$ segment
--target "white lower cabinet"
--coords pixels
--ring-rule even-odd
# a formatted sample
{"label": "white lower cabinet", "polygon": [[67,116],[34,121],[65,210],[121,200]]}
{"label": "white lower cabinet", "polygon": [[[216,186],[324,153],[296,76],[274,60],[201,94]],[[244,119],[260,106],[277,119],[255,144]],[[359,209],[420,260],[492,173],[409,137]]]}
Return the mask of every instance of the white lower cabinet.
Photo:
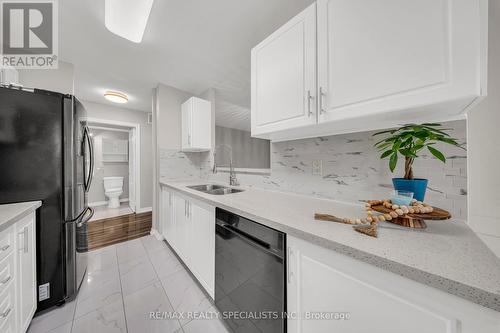
{"label": "white lower cabinet", "polygon": [[176,251],[179,256],[184,262],[190,268],[191,260],[191,251],[192,245],[190,241],[191,233],[191,222],[189,208],[189,201],[185,197],[180,195],[176,193],[174,196],[174,200],[175,204],[174,208],[175,224],[175,235]]}
{"label": "white lower cabinet", "polygon": [[36,267],[35,244],[35,220],[34,216],[29,216],[16,224],[18,240],[17,253],[17,264],[18,298],[18,302],[20,331],[25,332],[29,326],[36,309]]}
{"label": "white lower cabinet", "polygon": [[215,209],[214,207],[185,196],[177,192],[171,191],[163,187],[161,194],[161,222],[162,234],[167,241],[184,263],[191,271],[212,298],[214,297],[215,275]]}
{"label": "white lower cabinet", "polygon": [[288,236],[287,306],[289,315],[288,332],[293,333],[329,333],[336,332],[347,333],[370,332],[399,333],[477,333],[498,333],[500,326],[500,315],[496,312],[440,291],[335,252],[292,237]]}
{"label": "white lower cabinet", "polygon": [[191,234],[191,269],[193,273],[211,296],[214,297],[215,275],[215,211],[214,207],[198,202],[190,202],[189,206],[190,208],[191,225],[192,229]]}
{"label": "white lower cabinet", "polygon": [[177,249],[176,242],[176,232],[174,214],[174,197],[173,193],[169,191],[165,188],[162,188],[161,193],[161,202],[162,202],[160,214],[161,228],[161,233],[164,238],[172,247],[172,248]]}
{"label": "white lower cabinet", "polygon": [[26,332],[36,310],[36,271],[35,214],[32,213],[9,228],[0,233],[0,332]]}

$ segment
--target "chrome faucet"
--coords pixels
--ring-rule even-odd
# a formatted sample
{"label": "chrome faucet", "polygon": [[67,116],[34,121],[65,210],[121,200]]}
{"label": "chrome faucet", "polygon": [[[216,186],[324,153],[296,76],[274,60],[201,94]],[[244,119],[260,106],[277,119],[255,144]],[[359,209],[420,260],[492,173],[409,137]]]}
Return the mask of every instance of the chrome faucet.
{"label": "chrome faucet", "polygon": [[238,180],[237,179],[233,164],[233,160],[232,147],[226,144],[222,144],[215,147],[213,153],[213,160],[214,158],[213,165],[213,169],[212,171],[215,175],[217,172],[216,153],[218,148],[225,148],[229,149],[230,156],[229,163],[229,184],[232,186],[238,186],[239,184]]}

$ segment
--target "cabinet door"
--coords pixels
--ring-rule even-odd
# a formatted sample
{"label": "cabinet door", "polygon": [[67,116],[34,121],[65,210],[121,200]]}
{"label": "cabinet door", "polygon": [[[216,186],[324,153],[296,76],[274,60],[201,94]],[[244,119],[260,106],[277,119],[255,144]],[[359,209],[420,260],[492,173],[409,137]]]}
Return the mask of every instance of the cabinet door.
{"label": "cabinet door", "polygon": [[193,247],[191,262],[191,269],[199,281],[213,298],[214,296],[215,274],[215,211],[213,207],[199,203],[191,203],[191,210],[192,236],[191,243]]}
{"label": "cabinet door", "polygon": [[252,131],[253,136],[294,128],[316,123],[316,5],[315,3],[291,20],[258,45],[252,49],[251,57],[252,95],[251,115]]}
{"label": "cabinet door", "polygon": [[192,124],[191,149],[199,151],[206,151],[211,149],[212,145],[212,117],[211,102],[209,101],[194,97],[192,99],[193,106],[192,113]]}
{"label": "cabinet door", "polygon": [[36,310],[36,274],[35,221],[35,213],[25,218],[17,224],[16,228],[18,236],[17,257],[17,277],[18,313],[18,322],[21,333],[26,331]]}
{"label": "cabinet door", "polygon": [[191,99],[182,104],[181,109],[182,135],[182,150],[188,150],[191,148],[192,140],[191,135],[192,137],[192,101]]}
{"label": "cabinet door", "polygon": [[174,194],[166,189],[162,189],[162,208],[161,212],[162,228],[162,234],[165,239],[173,248],[176,248],[175,221],[173,211],[173,206]]}
{"label": "cabinet door", "polygon": [[[287,258],[288,264],[287,281],[287,312],[303,316],[288,320],[288,333],[331,332],[354,333],[360,332],[415,333],[429,332],[436,333],[455,333],[498,332],[500,319],[497,312],[466,301],[457,297],[435,289],[319,246],[287,236]],[[313,314],[323,314],[323,319],[314,319]]]}
{"label": "cabinet door", "polygon": [[[433,106],[440,116],[433,115],[434,119],[444,119],[447,111],[456,116],[477,96],[481,94],[480,77],[481,50],[480,25],[480,0],[318,0],[318,62],[319,118],[319,123],[350,118],[366,117],[370,115],[391,112],[395,113],[384,122],[387,127],[422,116],[425,107]],[[412,118],[396,118],[403,110],[412,111]],[[451,103],[448,108],[437,108],[441,103]],[[380,128],[385,124],[376,124]],[[371,126],[366,124],[366,130]]]}
{"label": "cabinet door", "polygon": [[175,240],[174,242],[175,246],[174,248],[179,256],[184,262],[188,267],[190,263],[191,244],[190,243],[191,226],[189,212],[189,202],[182,196],[176,194],[174,198],[175,205],[174,209],[175,219]]}

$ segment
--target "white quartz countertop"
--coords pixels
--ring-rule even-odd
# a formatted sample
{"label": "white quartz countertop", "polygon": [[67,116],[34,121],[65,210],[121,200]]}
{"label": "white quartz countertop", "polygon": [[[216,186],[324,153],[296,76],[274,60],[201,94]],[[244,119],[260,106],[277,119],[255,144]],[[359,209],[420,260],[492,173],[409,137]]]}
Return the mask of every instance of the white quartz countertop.
{"label": "white quartz countertop", "polygon": [[28,215],[35,210],[41,206],[41,201],[29,201],[31,202],[26,202],[0,205],[0,232],[6,229],[13,224],[24,217]]}
{"label": "white quartz countertop", "polygon": [[186,188],[190,185],[206,184],[206,181],[172,181],[161,178],[160,183],[165,186],[197,199],[318,245],[341,253],[413,280],[444,291],[500,312],[500,259],[493,254],[465,223],[453,220],[443,221],[426,221],[428,228],[424,230],[413,230],[386,223],[380,223],[378,239],[355,232],[350,225],[314,220],[314,213],[324,213],[342,217],[364,216],[364,209],[361,203],[351,204],[305,196],[252,188],[247,188],[243,192],[225,195],[212,195]]}

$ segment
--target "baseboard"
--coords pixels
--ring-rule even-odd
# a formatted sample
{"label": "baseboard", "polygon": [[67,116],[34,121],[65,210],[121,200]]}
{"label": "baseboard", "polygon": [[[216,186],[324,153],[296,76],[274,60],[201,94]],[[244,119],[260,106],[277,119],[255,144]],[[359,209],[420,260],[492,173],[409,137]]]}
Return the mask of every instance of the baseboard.
{"label": "baseboard", "polygon": [[137,208],[136,211],[137,214],[142,213],[150,212],[152,211],[152,207],[146,207],[142,208]]}
{"label": "baseboard", "polygon": [[152,228],[150,234],[155,237],[155,238],[159,240],[163,240],[164,238],[157,230]]}
{"label": "baseboard", "polygon": [[88,204],[90,208],[91,207],[94,207],[107,205],[109,203],[106,201],[100,201],[98,202],[93,202]]}
{"label": "baseboard", "polygon": [[[97,201],[99,202],[95,202],[89,203],[89,206],[92,207],[103,206],[108,204],[108,201]],[[125,199],[120,199],[120,203],[129,202],[129,199],[127,198],[123,198]]]}

